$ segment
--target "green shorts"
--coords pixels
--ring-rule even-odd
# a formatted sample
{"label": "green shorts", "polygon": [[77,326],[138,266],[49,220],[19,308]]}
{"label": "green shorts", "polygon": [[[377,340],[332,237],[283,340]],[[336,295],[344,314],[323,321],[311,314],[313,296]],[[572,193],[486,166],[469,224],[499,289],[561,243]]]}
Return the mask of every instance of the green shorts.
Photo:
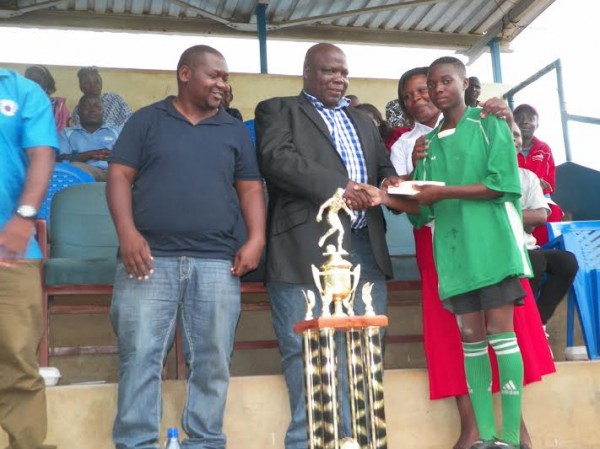
{"label": "green shorts", "polygon": [[456,315],[464,314],[496,308],[510,302],[517,306],[523,305],[526,294],[522,286],[519,278],[515,276],[511,276],[504,279],[498,283],[451,297],[443,300],[443,307]]}

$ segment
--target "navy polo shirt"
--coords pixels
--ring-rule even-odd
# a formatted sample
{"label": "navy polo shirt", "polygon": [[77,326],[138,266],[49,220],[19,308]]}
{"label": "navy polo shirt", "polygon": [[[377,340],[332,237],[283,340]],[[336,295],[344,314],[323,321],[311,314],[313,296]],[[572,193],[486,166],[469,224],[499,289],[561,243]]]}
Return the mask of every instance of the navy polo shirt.
{"label": "navy polo shirt", "polygon": [[232,259],[239,246],[237,238],[241,216],[239,203],[234,184],[236,180],[259,180],[260,176],[255,152],[248,133],[243,123],[229,115],[221,107],[216,115],[193,125],[174,108],[172,96],[136,111],[126,123],[112,151],[109,162],[126,165],[138,171],[132,188],[133,214],[136,227],[148,242],[154,256],[186,256],[221,259]]}

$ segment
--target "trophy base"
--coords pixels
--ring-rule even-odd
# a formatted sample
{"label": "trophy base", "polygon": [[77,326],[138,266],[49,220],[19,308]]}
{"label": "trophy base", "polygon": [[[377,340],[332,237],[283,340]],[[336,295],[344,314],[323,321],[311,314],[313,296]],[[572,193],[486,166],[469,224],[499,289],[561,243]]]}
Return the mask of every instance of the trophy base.
{"label": "trophy base", "polygon": [[299,322],[294,325],[294,332],[298,333],[302,333],[308,330],[331,328],[338,330],[363,329],[369,327],[388,327],[388,318],[384,315],[377,315],[375,316],[356,316],[334,317],[323,317]]}

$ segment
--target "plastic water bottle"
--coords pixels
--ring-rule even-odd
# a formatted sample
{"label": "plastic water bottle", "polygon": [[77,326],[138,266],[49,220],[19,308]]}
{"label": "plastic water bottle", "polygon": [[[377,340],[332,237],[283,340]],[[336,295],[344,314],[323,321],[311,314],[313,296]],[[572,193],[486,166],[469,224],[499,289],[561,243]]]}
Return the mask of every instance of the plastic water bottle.
{"label": "plastic water bottle", "polygon": [[179,433],[177,428],[168,428],[167,431],[167,440],[165,445],[165,449],[180,449],[179,438]]}

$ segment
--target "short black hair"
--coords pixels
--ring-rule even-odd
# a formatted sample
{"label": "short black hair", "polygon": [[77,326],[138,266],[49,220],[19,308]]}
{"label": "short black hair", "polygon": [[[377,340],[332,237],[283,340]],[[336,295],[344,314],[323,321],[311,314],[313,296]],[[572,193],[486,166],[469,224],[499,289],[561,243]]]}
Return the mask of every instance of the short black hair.
{"label": "short black hair", "polygon": [[28,67],[25,71],[24,76],[29,79],[34,73],[42,74],[40,75],[45,79],[45,83],[47,87],[45,92],[50,95],[56,91],[56,84],[54,79],[49,70],[45,66],[41,65],[33,65]]}
{"label": "short black hair", "polygon": [[90,99],[98,99],[102,104],[101,97],[101,96],[97,94],[88,93],[81,96],[78,102],[78,106],[84,102],[82,101],[86,101]]}
{"label": "short black hair", "polygon": [[369,103],[362,103],[354,107],[356,109],[371,115],[374,117],[381,123],[385,122],[385,120],[382,115],[380,111],[373,105]]}
{"label": "short black hair", "polygon": [[478,77],[476,76],[471,76],[467,79],[469,80],[469,84],[471,85],[471,82],[475,81],[480,84],[481,84],[481,83]]}
{"label": "short black hair", "polygon": [[393,128],[389,124],[383,117],[380,111],[373,105],[369,103],[362,103],[354,107],[355,109],[360,111],[365,114],[374,117],[380,123],[377,127],[379,132],[382,139],[386,139],[393,133]]}
{"label": "short black hair", "polygon": [[200,55],[208,53],[214,54],[224,58],[221,52],[210,46],[206,45],[195,45],[185,50],[181,55],[179,61],[177,65],[177,73],[183,65],[192,66],[192,62]]}
{"label": "short black hair", "polygon": [[94,66],[87,66],[89,67],[84,67],[78,70],[77,75],[78,78],[80,83],[82,82],[84,78],[91,74],[96,75],[101,78],[98,68]]}
{"label": "short black hair", "polygon": [[465,78],[466,78],[466,68],[463,62],[459,59],[455,57],[449,56],[445,56],[439,58],[435,60],[430,64],[429,69],[435,66],[439,65],[443,65],[447,64],[454,65],[459,74]]}

